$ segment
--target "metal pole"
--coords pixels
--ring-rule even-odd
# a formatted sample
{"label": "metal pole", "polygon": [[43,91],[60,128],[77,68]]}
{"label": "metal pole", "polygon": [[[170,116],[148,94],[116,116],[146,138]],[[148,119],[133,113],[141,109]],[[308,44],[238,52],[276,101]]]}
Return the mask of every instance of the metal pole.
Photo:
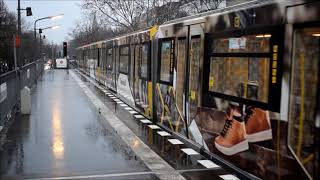
{"label": "metal pole", "polygon": [[[18,16],[18,37],[20,40],[21,41],[21,15],[20,10],[21,12],[20,4],[20,0],[18,0],[18,10],[17,8]],[[21,47],[22,43],[20,42],[19,47],[17,47],[17,62],[18,66],[21,66]]]}
{"label": "metal pole", "polygon": [[42,36],[40,32],[40,59],[42,56]]}
{"label": "metal pole", "polygon": [[37,19],[34,23],[34,38],[36,41],[36,25]]}
{"label": "metal pole", "polygon": [[16,52],[17,54],[16,49],[16,45],[15,38],[16,40],[16,35],[13,35],[13,40],[14,38],[13,42],[14,52],[14,68],[15,66],[14,70],[17,70],[17,56]]}

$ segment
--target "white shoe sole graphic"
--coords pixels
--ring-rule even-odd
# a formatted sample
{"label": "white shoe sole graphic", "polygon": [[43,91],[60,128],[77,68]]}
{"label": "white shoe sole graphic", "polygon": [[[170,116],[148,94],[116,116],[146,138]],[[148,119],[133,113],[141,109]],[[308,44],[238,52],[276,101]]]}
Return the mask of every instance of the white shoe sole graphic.
{"label": "white shoe sole graphic", "polygon": [[235,154],[249,149],[248,141],[247,139],[237,144],[232,146],[233,147],[225,147],[220,145],[215,142],[215,147],[221,152],[226,155],[233,155]]}
{"label": "white shoe sole graphic", "polygon": [[251,134],[247,134],[247,138],[249,142],[255,142],[264,141],[272,139],[272,131],[273,130],[270,129],[266,130],[259,132]]}

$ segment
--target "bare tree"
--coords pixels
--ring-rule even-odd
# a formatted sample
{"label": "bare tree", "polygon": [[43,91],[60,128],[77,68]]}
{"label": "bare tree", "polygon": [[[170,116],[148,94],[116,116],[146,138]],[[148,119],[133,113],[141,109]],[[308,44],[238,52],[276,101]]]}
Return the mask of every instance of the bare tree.
{"label": "bare tree", "polygon": [[151,14],[151,20],[152,24],[161,24],[167,21],[183,17],[188,16],[188,14],[182,5],[186,2],[184,1],[180,1],[166,0],[159,4],[153,4],[151,8],[149,13]]}
{"label": "bare tree", "polygon": [[98,19],[94,13],[91,13],[86,15],[82,17],[82,19],[76,22],[74,27],[69,34],[71,38],[69,41],[69,47],[70,53],[68,54],[75,54],[75,48],[87,44],[101,40],[108,39],[123,33],[127,32],[127,30],[122,28],[112,28],[111,26],[100,21]]}
{"label": "bare tree", "polygon": [[146,11],[147,6],[145,4],[145,0],[84,0],[83,7],[83,8],[92,10],[104,16],[101,16],[111,25],[117,27],[124,27],[132,31],[137,30],[139,27],[140,20],[142,16]]}
{"label": "bare tree", "polygon": [[227,0],[188,0],[186,4],[191,8],[189,9],[195,11],[192,13],[199,13],[208,11],[213,10],[219,8],[219,7],[222,3],[226,1]]}

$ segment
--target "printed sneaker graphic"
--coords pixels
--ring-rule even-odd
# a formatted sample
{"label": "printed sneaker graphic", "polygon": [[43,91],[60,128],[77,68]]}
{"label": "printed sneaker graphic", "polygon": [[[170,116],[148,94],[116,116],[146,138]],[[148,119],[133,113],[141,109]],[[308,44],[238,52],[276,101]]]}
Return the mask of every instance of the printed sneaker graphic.
{"label": "printed sneaker graphic", "polygon": [[242,116],[240,112],[239,108],[231,108],[227,114],[224,127],[219,136],[215,138],[215,147],[221,152],[226,155],[233,155],[235,154],[249,149],[248,141],[246,138],[246,134],[245,125],[242,119]]}
{"label": "printed sneaker graphic", "polygon": [[258,142],[272,139],[272,133],[268,111],[265,111],[259,108],[247,107],[245,111],[245,127],[248,141],[251,142]]}

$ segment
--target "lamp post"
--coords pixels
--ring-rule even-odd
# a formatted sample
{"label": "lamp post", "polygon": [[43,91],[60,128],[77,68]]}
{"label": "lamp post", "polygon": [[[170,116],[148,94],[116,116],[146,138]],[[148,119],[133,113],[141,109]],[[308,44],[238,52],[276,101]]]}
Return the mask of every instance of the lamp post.
{"label": "lamp post", "polygon": [[40,57],[42,54],[42,35],[41,35],[43,30],[52,29],[56,29],[60,28],[60,25],[54,25],[56,26],[52,26],[43,28],[40,28],[35,30],[39,30],[40,38]]}
{"label": "lamp post", "polygon": [[36,29],[37,31],[36,27],[36,23],[41,20],[50,19],[52,19],[53,20],[62,18],[64,15],[65,14],[58,14],[60,15],[52,16],[51,16],[40,18],[36,20],[35,19],[34,26],[34,39],[36,39]]}

